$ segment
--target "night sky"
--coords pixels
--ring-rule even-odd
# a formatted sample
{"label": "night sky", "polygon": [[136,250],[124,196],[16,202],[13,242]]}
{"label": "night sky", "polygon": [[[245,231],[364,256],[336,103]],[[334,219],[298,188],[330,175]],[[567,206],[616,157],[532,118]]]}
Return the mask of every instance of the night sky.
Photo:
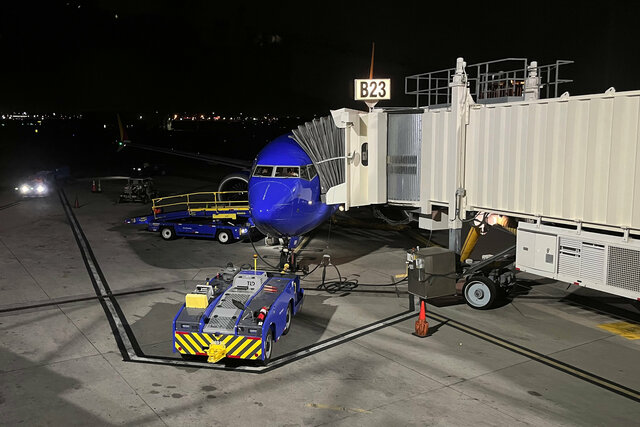
{"label": "night sky", "polygon": [[576,80],[564,89],[574,94],[601,92],[612,86],[620,90],[640,89],[639,16],[640,6],[609,1],[590,6],[591,2],[438,2],[366,2],[321,2],[165,1],[48,1],[2,2],[0,17],[0,49],[2,53],[0,110],[6,111],[225,111],[288,114],[324,113],[330,108],[359,105],[352,101],[351,80],[368,76],[371,42],[376,41],[375,77],[392,77],[393,91],[391,105],[411,105],[412,99],[403,95],[404,76],[454,66],[456,56],[463,56],[470,63],[511,56],[535,59],[541,64],[568,58],[577,62],[566,68],[562,76]]}

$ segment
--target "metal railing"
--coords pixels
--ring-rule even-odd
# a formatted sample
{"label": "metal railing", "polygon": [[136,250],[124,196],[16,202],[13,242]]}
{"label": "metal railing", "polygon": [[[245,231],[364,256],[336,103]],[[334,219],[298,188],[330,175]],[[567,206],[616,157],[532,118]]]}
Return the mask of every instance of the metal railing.
{"label": "metal railing", "polygon": [[153,199],[153,203],[152,207],[154,214],[184,211],[194,212],[197,211],[209,211],[212,213],[222,213],[230,211],[249,211],[248,191],[226,191],[224,192],[200,192],[169,196]]}
{"label": "metal railing", "polygon": [[541,79],[543,85],[542,89],[546,92],[545,98],[550,98],[550,92],[553,87],[553,97],[558,97],[558,86],[561,84],[574,82],[572,79],[561,79],[559,75],[559,70],[561,66],[574,63],[574,61],[568,60],[556,60],[555,63],[537,67],[538,75]]}
{"label": "metal railing", "polygon": [[[515,98],[523,98],[527,79],[532,71],[536,71],[539,79],[540,97],[558,97],[558,85],[574,81],[567,79],[560,79],[559,70],[561,66],[573,63],[573,61],[559,60],[552,64],[533,67],[527,58],[505,58],[502,59],[467,65],[465,70],[467,85],[476,102],[480,103],[492,100]],[[434,107],[450,105],[451,101],[451,90],[449,86],[455,73],[455,67],[431,72],[412,75],[405,78],[405,94],[416,96],[415,107],[423,106]]]}

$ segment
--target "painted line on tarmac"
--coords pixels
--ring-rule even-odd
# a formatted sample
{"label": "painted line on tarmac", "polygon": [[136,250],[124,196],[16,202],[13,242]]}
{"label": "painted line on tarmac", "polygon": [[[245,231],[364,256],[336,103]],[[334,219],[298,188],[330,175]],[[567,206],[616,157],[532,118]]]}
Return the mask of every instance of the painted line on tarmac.
{"label": "painted line on tarmac", "polygon": [[13,207],[21,203],[21,201],[19,200],[2,206],[0,206],[0,211],[3,210]]}
{"label": "painted line on tarmac", "polygon": [[305,357],[336,346],[362,336],[403,321],[416,315],[414,310],[401,313],[371,324],[344,333],[320,342],[272,359],[267,366],[244,365],[240,366],[218,365],[202,362],[194,362],[168,357],[144,355],[124,315],[101,270],[97,261],[63,190],[59,190],[59,196],[71,227],[96,293],[97,299],[102,306],[124,361],[181,367],[189,367],[219,370],[229,370],[241,372],[264,373],[283,366]]}
{"label": "painted line on tarmac", "polygon": [[603,329],[620,336],[625,338],[629,340],[636,340],[640,339],[640,325],[635,323],[623,322],[614,322],[612,323],[605,323],[597,325],[597,327]]}
{"label": "painted line on tarmac", "polygon": [[[390,317],[381,321],[352,330],[271,360],[267,366],[256,366],[246,365],[240,366],[216,365],[203,362],[191,362],[169,357],[145,356],[141,350],[130,327],[95,258],[88,241],[77,220],[63,191],[59,190],[60,198],[96,292],[105,313],[124,361],[183,367],[189,367],[259,373],[264,373],[301,359],[411,318],[415,316],[415,311],[411,310]],[[484,340],[568,374],[640,403],[640,392],[593,374],[571,365],[500,338],[428,310],[427,316],[473,336]]]}
{"label": "painted line on tarmac", "polygon": [[271,360],[264,370],[271,370],[285,365],[292,362],[311,355],[331,348],[355,339],[414,317],[416,314],[416,310],[410,310],[379,321],[338,335],[331,338],[278,357]]}
{"label": "painted line on tarmac", "polygon": [[[12,307],[4,309],[0,309],[0,313],[10,312],[50,306],[55,306],[59,305],[92,300],[103,298],[103,296],[94,296],[90,297],[83,297],[68,299],[54,300],[49,302],[29,305],[25,306]],[[123,296],[157,291],[166,289],[163,287],[157,287],[153,288],[149,288],[140,290],[136,290],[120,292],[116,292],[111,294],[113,296]]]}
{"label": "painted line on tarmac", "polygon": [[122,312],[109,287],[91,249],[90,245],[79,224],[64,192],[61,188],[58,192],[64,210],[73,232],[75,238],[91,280],[98,299],[106,315],[119,349],[124,360],[131,360],[137,356],[134,346],[135,338],[132,339],[133,335],[129,327],[125,328],[125,322],[123,322],[121,316]]}
{"label": "painted line on tarmac", "polygon": [[426,316],[444,323],[451,327],[496,345],[570,375],[640,403],[640,392],[581,369],[572,365],[550,357],[527,348],[482,331],[432,311],[427,311]]}

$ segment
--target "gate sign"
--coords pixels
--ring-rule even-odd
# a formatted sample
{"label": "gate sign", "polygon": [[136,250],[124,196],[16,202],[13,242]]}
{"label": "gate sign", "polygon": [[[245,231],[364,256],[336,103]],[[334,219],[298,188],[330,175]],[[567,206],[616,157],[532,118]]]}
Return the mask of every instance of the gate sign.
{"label": "gate sign", "polygon": [[390,79],[355,79],[355,100],[362,101],[371,101],[390,100],[390,91],[391,87],[390,83]]}

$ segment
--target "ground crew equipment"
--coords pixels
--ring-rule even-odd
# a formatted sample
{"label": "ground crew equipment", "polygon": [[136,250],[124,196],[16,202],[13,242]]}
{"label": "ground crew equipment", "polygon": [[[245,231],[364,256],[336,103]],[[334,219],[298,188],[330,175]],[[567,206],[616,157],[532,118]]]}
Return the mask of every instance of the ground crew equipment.
{"label": "ground crew equipment", "polygon": [[250,270],[243,270],[236,274],[231,284],[218,276],[197,287],[192,293],[186,295],[185,302],[173,320],[173,350],[185,357],[207,356],[207,362],[214,363],[226,358],[257,360],[267,363],[272,354],[273,344],[289,331],[293,316],[301,310],[305,292],[299,285],[299,275]]}
{"label": "ground crew equipment", "polygon": [[[194,193],[153,199],[152,214],[150,215],[126,219],[124,223],[133,224],[146,224],[148,231],[159,232],[162,238],[166,240],[172,240],[178,237],[195,237],[216,238],[222,245],[241,239],[248,238],[254,230],[254,224],[249,215],[248,201],[240,199],[244,194],[246,198],[246,192],[213,192],[209,193]],[[233,198],[233,200],[225,200],[225,198]]]}

